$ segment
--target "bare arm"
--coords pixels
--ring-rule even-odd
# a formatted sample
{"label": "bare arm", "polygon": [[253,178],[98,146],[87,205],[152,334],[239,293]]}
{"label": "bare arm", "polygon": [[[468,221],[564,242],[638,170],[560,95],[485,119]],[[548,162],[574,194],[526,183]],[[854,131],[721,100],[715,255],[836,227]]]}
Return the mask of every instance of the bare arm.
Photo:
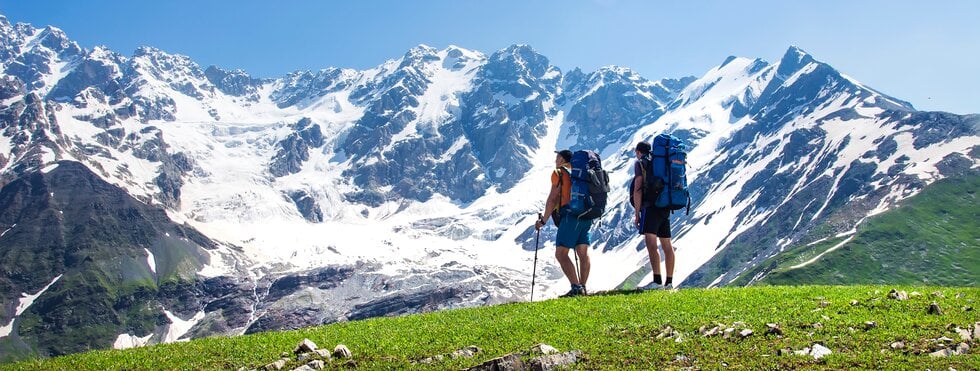
{"label": "bare arm", "polygon": [[644,180],[642,174],[636,174],[634,178],[632,194],[635,213],[634,223],[639,227],[640,219],[640,212],[642,208],[643,194],[642,190],[643,188],[643,182]]}
{"label": "bare arm", "polygon": [[547,198],[544,212],[541,221],[542,226],[551,216],[555,208],[558,203],[559,191],[560,184],[551,187],[549,194]]}

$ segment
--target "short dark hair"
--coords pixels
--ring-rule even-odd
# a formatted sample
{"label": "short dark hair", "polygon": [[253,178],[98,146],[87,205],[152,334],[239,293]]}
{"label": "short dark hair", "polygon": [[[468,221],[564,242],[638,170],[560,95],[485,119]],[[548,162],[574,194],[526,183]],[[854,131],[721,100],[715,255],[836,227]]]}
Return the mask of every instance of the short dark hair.
{"label": "short dark hair", "polygon": [[566,162],[570,162],[572,157],[572,153],[570,150],[564,149],[566,150],[555,151],[555,153],[559,154],[565,161]]}
{"label": "short dark hair", "polygon": [[637,143],[635,149],[643,154],[649,154],[651,150],[652,147],[650,143],[645,141],[640,141],[642,142]]}

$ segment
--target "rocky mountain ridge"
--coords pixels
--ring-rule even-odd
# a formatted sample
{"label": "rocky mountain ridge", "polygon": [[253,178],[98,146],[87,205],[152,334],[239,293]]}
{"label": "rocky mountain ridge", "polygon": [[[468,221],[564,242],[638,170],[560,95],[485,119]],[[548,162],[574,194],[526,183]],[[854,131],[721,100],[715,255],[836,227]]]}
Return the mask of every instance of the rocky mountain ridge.
{"label": "rocky mountain ridge", "polygon": [[[778,63],[732,56],[702,76],[651,81],[622,66],[564,73],[528,45],[515,45],[487,55],[453,46],[441,50],[421,45],[370,70],[299,71],[276,79],[254,79],[245,71],[199,66],[190,58],[144,46],[128,57],[104,48],[82,49],[55,27],[41,29],[0,20],[0,201],[0,268],[9,273],[0,292],[0,349],[16,349],[14,357],[26,354],[54,355],[112,346],[123,347],[217,334],[229,335],[412,312],[523,300],[529,290],[532,250],[551,245],[552,227],[543,230],[539,246],[531,224],[542,207],[555,148],[596,148],[611,173],[610,207],[594,229],[592,288],[613,288],[636,276],[645,281],[650,269],[640,241],[630,226],[625,186],[631,176],[633,144],[663,131],[672,132],[690,144],[691,215],[675,215],[676,281],[689,286],[721,286],[788,248],[852,230],[866,218],[919,191],[952,169],[976,168],[980,116],[916,111],[911,104],[875,91],[793,46]],[[537,278],[547,296],[567,289],[557,265],[546,258]],[[74,344],[41,345],[58,331],[88,340]],[[83,303],[59,297],[77,289],[90,292]],[[90,312],[97,321],[70,319]],[[117,201],[91,203],[86,196]]]}

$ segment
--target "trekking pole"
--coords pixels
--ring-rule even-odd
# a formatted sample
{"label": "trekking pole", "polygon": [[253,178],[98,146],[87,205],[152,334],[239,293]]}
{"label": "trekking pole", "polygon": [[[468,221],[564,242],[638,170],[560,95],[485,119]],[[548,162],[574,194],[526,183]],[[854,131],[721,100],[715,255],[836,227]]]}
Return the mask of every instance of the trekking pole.
{"label": "trekking pole", "polygon": [[579,260],[577,256],[577,250],[573,248],[572,252],[575,257],[575,264],[576,268],[575,270],[576,280],[579,280],[579,285],[581,285],[580,276],[579,264]]}
{"label": "trekking pole", "polygon": [[[537,256],[539,243],[540,233],[540,229],[536,228],[537,232],[536,237],[535,250],[533,266],[532,271],[532,277],[531,298],[530,302],[533,302],[534,284],[535,286],[536,268]],[[538,220],[541,221],[542,216],[539,212],[538,216],[539,216]]]}

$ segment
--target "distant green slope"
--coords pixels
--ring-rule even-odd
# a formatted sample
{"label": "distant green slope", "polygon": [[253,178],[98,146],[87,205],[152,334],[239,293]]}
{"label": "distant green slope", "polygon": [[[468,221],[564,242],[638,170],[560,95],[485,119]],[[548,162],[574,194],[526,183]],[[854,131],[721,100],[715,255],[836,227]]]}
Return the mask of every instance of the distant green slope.
{"label": "distant green slope", "polygon": [[925,188],[918,194],[904,201],[901,207],[870,218],[860,225],[850,241],[807,265],[795,269],[789,268],[812,259],[852,236],[833,238],[811,246],[798,247],[775,257],[766,263],[741,275],[735,283],[742,286],[761,273],[769,271],[766,277],[755,283],[779,285],[818,284],[842,285],[853,284],[918,284],[960,286],[977,286],[980,282],[980,204],[977,193],[980,188],[980,175],[975,171],[968,175],[940,180]]}
{"label": "distant green slope", "polygon": [[[980,341],[972,340],[970,353],[937,359],[926,354],[934,350],[937,338],[945,337],[960,339],[953,327],[970,328],[980,319],[973,308],[980,299],[980,288],[896,287],[912,294],[909,300],[900,301],[887,298],[891,286],[829,287],[825,286],[689,289],[560,299],[531,303],[519,303],[341,323],[293,331],[261,333],[236,337],[219,337],[119,351],[98,351],[45,360],[2,365],[10,369],[229,369],[262,367],[294,348],[302,339],[309,338],[321,347],[331,349],[338,343],[346,344],[353,352],[358,369],[457,369],[470,367],[505,354],[522,351],[542,342],[564,351],[581,350],[584,358],[575,367],[585,369],[665,369],[676,368],[717,369],[731,367],[738,369],[880,369],[884,368],[935,369],[975,369],[980,366]],[[703,326],[713,327],[718,321],[729,326],[740,321],[755,333],[742,340],[706,337],[698,331]],[[483,349],[474,358],[440,361],[424,367],[411,363],[425,357],[449,353],[472,344]],[[820,360],[800,355],[778,355],[779,349],[801,350],[819,343],[834,353]],[[767,323],[778,323],[783,335],[765,335]],[[945,312],[939,316],[926,313],[931,302],[936,302]],[[676,336],[657,339],[667,326],[678,332]],[[894,350],[889,345],[900,340],[906,343],[905,349]],[[344,368],[344,361],[333,360],[326,368]],[[301,365],[293,360],[286,369]]]}
{"label": "distant green slope", "polygon": [[[81,163],[62,160],[54,170],[25,175],[0,188],[0,229],[7,230],[0,237],[0,323],[11,325],[10,336],[0,337],[0,363],[38,356],[51,356],[111,347],[118,333],[147,336],[170,322],[162,313],[162,308],[186,313],[196,311],[199,303],[188,302],[181,294],[197,284],[196,272],[208,262],[209,255],[204,249],[215,244],[187,226],[172,223],[163,208],[148,205],[132,197],[122,189],[103,180]],[[49,288],[15,319],[13,309],[19,304],[22,293],[36,293],[50,283]],[[153,255],[154,267],[150,266],[149,254]]]}

